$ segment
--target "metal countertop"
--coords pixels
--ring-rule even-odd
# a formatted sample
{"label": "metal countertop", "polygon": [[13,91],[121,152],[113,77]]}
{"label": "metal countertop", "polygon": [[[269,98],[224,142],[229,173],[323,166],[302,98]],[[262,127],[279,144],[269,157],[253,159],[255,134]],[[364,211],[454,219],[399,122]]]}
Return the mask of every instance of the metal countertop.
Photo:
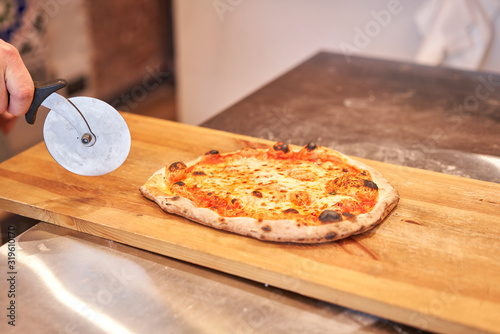
{"label": "metal countertop", "polygon": [[[3,275],[0,282],[2,317],[0,324],[0,333],[167,333],[390,333],[421,333],[413,329],[357,312],[288,292],[185,263],[97,237],[45,223],[41,223],[0,247],[0,260]],[[5,268],[9,257],[14,258],[13,268]],[[9,325],[9,315],[13,315],[15,326]],[[8,308],[12,299],[14,303],[13,314]],[[16,295],[6,298],[11,292]]]}

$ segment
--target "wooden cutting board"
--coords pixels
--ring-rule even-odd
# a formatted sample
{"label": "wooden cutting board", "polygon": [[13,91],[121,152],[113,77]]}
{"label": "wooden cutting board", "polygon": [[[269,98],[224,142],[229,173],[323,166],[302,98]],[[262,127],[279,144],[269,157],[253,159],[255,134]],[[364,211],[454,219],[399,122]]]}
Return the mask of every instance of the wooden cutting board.
{"label": "wooden cutting board", "polygon": [[164,165],[180,160],[189,160],[210,150],[231,151],[265,141],[228,133],[130,114],[124,114],[132,134],[132,148],[127,161],[113,173],[98,177],[83,177],[69,173],[52,160],[43,143],[37,145],[0,165],[0,209],[59,225],[225,272],[428,330],[453,333],[500,332],[500,185],[372,161],[363,161],[379,170],[400,193],[401,200],[398,206],[380,226],[370,232],[338,242],[318,245],[279,244],[260,241],[215,230],[163,212],[156,204],[142,197],[138,189],[153,173]]}

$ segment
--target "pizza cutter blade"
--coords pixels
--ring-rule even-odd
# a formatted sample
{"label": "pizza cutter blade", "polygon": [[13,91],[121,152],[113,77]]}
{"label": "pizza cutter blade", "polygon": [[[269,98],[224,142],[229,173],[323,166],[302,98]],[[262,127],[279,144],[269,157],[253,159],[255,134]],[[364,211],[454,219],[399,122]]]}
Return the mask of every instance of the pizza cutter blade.
{"label": "pizza cutter blade", "polygon": [[40,105],[46,107],[50,110],[46,117],[43,129],[43,135],[46,147],[55,161],[67,170],[73,173],[86,176],[95,176],[107,174],[121,166],[128,156],[131,145],[131,138],[129,129],[125,121],[115,108],[100,100],[89,97],[73,97],[68,99],[54,92],[67,85],[65,80],[59,79],[51,82],[35,82],[35,96],[26,117],[27,123],[34,124],[37,111]]}

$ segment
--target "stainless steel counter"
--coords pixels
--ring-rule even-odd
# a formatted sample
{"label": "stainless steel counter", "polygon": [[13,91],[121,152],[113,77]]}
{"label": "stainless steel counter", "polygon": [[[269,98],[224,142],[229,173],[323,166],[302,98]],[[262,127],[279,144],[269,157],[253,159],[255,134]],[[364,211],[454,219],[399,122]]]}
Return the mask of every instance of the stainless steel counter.
{"label": "stainless steel counter", "polygon": [[[45,223],[39,223],[33,228],[15,238],[0,248],[0,260],[2,271],[0,286],[2,316],[0,326],[0,333],[120,333],[371,333],[421,333],[413,329],[360,313],[284,291],[227,275],[140,250],[114,242]],[[13,269],[6,268],[9,256],[15,260]],[[14,312],[8,310],[10,301],[14,301]],[[9,291],[15,295],[8,298]]]}

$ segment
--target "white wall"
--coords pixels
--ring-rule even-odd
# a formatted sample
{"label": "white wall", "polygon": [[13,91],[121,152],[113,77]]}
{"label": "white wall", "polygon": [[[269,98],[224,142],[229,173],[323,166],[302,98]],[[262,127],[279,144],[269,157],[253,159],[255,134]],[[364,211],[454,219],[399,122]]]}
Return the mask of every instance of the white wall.
{"label": "white wall", "polygon": [[[174,11],[178,113],[180,121],[192,124],[199,124],[231,105],[311,56],[320,50],[405,61],[413,61],[422,40],[413,19],[421,1],[401,0],[358,0],[354,1],[322,0],[174,0]],[[486,70],[499,66],[497,57],[489,57],[484,64]],[[390,16],[375,17],[383,11]]]}

